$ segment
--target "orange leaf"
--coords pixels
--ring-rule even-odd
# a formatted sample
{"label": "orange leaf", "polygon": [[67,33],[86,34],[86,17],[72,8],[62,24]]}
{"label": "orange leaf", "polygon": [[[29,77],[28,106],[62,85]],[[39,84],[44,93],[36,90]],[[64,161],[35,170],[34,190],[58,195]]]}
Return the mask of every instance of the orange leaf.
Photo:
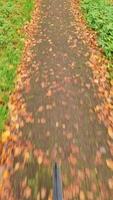
{"label": "orange leaf", "polygon": [[108,132],[109,136],[113,139],[113,129],[110,127],[108,127]]}
{"label": "orange leaf", "polygon": [[108,167],[113,171],[113,160],[109,159],[107,159],[106,162]]}
{"label": "orange leaf", "polygon": [[75,157],[71,154],[70,153],[69,160],[72,165],[76,165],[77,161]]}
{"label": "orange leaf", "polygon": [[16,147],[14,153],[15,158],[16,157],[20,155],[21,153],[21,148],[20,147]]}
{"label": "orange leaf", "polygon": [[9,177],[9,173],[6,169],[3,174],[3,178],[6,179]]}
{"label": "orange leaf", "polygon": [[49,98],[52,94],[52,91],[50,90],[48,90],[47,95]]}

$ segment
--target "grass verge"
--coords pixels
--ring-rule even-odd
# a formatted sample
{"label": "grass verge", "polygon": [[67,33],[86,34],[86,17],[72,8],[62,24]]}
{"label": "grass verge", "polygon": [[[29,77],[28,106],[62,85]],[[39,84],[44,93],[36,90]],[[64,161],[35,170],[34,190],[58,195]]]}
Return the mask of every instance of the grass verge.
{"label": "grass verge", "polygon": [[85,15],[85,17],[90,27],[94,29],[97,33],[98,37],[98,42],[99,44],[102,48],[106,56],[109,60],[111,64],[110,63],[108,67],[109,73],[109,78],[112,79],[113,79],[113,3],[112,3],[108,0],[81,0],[81,7]]}
{"label": "grass verge", "polygon": [[25,37],[21,30],[25,23],[30,20],[31,14],[33,8],[34,2],[34,0],[7,0],[3,1],[0,1],[0,132],[2,132],[4,128],[4,125],[7,119],[8,119],[8,115],[9,111],[8,106],[9,97],[14,87],[15,80],[17,68],[18,64],[19,65],[22,54],[22,49],[23,51]]}

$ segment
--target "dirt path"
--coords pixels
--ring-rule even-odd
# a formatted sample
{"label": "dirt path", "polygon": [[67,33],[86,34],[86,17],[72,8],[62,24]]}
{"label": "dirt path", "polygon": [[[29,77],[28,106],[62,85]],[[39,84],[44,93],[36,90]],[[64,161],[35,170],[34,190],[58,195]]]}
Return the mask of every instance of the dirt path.
{"label": "dirt path", "polygon": [[[35,55],[32,61],[28,68],[27,74],[29,74],[30,80],[30,86],[28,77],[26,81],[26,87],[21,92],[24,101],[23,105],[26,105],[26,109],[29,114],[26,120],[23,116],[19,116],[24,122],[24,126],[20,129],[22,134],[19,145],[22,150],[20,155],[18,149],[14,161],[14,174],[11,179],[15,200],[22,200],[26,199],[33,200],[37,200],[41,199],[50,200],[52,191],[52,165],[56,159],[61,165],[63,181],[64,199],[67,200],[73,200],[77,199],[84,200],[113,200],[113,193],[108,186],[108,181],[112,176],[111,172],[106,165],[106,158],[109,158],[109,151],[107,145],[107,131],[103,124],[99,122],[94,110],[95,107],[99,101],[96,94],[97,91],[92,82],[92,73],[88,63],[90,53],[86,45],[83,40],[79,38],[78,27],[74,27],[74,18],[71,11],[70,0],[43,0],[41,6],[41,19],[38,32],[36,39],[37,43],[35,47],[33,47],[32,51]],[[23,76],[23,83],[25,79]]]}

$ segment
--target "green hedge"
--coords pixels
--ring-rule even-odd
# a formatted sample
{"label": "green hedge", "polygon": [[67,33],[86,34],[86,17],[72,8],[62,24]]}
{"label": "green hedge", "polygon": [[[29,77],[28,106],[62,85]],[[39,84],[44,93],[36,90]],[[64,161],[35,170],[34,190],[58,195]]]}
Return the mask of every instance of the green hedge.
{"label": "green hedge", "polygon": [[32,8],[33,10],[33,4],[34,0],[3,0],[5,1],[0,1],[0,132],[3,130],[5,121],[7,120],[8,116],[8,104],[9,96],[14,86],[14,82],[16,75],[16,70],[21,58],[22,51],[24,43],[24,35],[22,35],[21,29],[25,23],[27,21],[30,19]]}
{"label": "green hedge", "polygon": [[[110,3],[106,0],[81,0],[81,6],[85,14],[86,19],[91,28],[92,28],[97,31],[98,35],[98,41],[108,59],[113,63],[113,4]],[[110,68],[111,68],[110,73],[112,79],[113,77],[113,65],[111,65]]]}

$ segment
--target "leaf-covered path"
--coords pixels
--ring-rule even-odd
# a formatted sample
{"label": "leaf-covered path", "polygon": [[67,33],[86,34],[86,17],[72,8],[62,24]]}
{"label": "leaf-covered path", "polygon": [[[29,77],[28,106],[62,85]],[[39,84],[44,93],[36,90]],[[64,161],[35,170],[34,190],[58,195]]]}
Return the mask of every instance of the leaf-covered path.
{"label": "leaf-covered path", "polygon": [[[52,199],[52,167],[55,160],[61,165],[63,184],[64,200],[113,200],[113,191],[109,189],[113,187],[112,174],[110,169],[106,166],[106,159],[110,158],[109,151],[107,144],[107,130],[104,125],[99,121],[95,111],[95,107],[99,102],[97,95],[97,89],[93,83],[93,77],[91,69],[88,64],[90,52],[86,44],[79,33],[79,27],[76,26],[74,17],[72,13],[71,0],[44,0],[41,4],[40,23],[39,21],[37,34],[35,38],[35,45],[32,50],[33,57],[28,66],[27,70],[22,72],[22,82],[24,87],[19,89],[19,94],[14,97],[19,100],[18,113],[18,125],[15,127],[22,127],[16,130],[20,132],[20,140],[15,147],[14,156],[14,173],[11,179],[13,194],[15,200],[22,200],[26,199],[33,200]],[[25,62],[29,62],[29,57]],[[108,160],[108,165],[112,164]]]}

